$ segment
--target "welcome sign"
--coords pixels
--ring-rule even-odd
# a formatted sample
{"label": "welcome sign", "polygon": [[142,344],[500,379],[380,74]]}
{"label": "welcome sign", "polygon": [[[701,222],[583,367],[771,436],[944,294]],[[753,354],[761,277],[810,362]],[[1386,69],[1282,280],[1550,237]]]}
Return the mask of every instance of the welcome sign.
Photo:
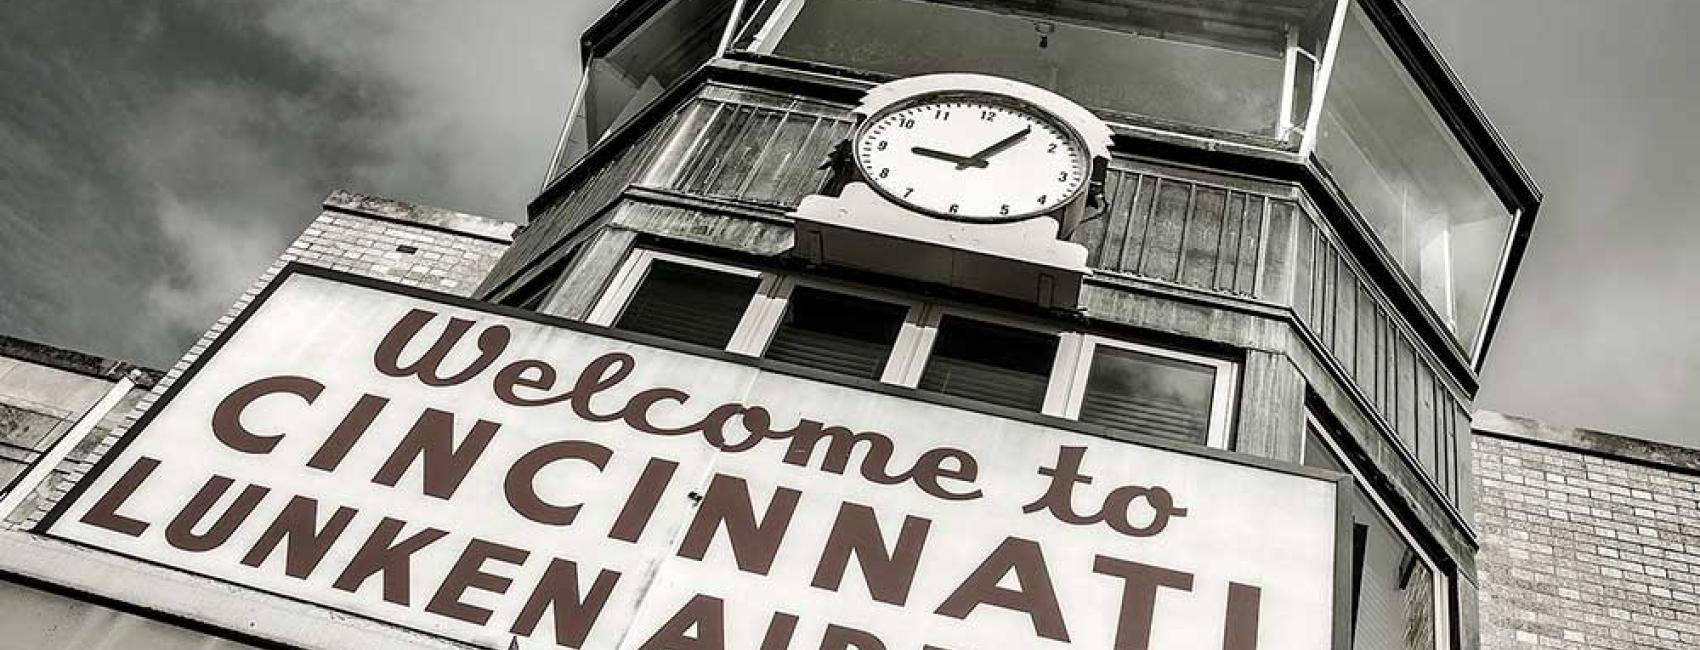
{"label": "welcome sign", "polygon": [[83,544],[484,647],[675,650],[1322,649],[1334,643],[1339,509],[1336,478],[1116,441],[893,395],[808,380],[745,363],[673,351],[563,326],[490,313],[473,303],[292,266],[54,514],[47,532]]}

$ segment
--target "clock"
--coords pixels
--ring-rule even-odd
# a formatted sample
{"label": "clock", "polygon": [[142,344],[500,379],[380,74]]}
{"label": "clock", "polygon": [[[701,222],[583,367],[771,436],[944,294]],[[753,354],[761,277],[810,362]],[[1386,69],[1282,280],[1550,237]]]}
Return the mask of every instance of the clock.
{"label": "clock", "polygon": [[1092,175],[1093,159],[1079,135],[1066,123],[1022,100],[990,93],[939,93],[915,97],[888,107],[863,122],[852,144],[854,159],[861,176],[880,194],[904,207],[937,217],[972,222],[1015,222],[1059,210],[1076,199],[1086,188]]}

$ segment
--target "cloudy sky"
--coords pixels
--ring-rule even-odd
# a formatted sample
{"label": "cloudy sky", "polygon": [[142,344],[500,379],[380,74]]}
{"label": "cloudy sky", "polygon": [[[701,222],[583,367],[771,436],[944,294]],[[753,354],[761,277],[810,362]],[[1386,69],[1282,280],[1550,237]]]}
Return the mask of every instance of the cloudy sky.
{"label": "cloudy sky", "polygon": [[[517,221],[540,180],[576,76],[576,34],[609,0],[394,1],[11,0],[0,6],[0,332],[163,367],[170,363],[316,214],[319,198],[340,187]],[[1700,228],[1700,157],[1693,120],[1700,102],[1700,3],[1693,0],[1407,0],[1544,189],[1548,199],[1484,378],[1481,406],[1555,421],[1700,446]]]}

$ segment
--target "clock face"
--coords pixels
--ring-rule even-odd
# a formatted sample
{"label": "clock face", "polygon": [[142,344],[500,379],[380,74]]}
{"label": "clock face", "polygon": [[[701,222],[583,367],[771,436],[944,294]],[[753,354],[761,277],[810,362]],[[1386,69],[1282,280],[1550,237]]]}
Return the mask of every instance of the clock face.
{"label": "clock face", "polygon": [[1080,193],[1090,169],[1090,158],[1070,131],[1037,111],[995,99],[939,97],[924,99],[874,117],[864,127],[855,144],[855,156],[863,176],[886,197],[914,209],[947,218],[990,222],[1013,221],[1048,212],[1063,206]]}

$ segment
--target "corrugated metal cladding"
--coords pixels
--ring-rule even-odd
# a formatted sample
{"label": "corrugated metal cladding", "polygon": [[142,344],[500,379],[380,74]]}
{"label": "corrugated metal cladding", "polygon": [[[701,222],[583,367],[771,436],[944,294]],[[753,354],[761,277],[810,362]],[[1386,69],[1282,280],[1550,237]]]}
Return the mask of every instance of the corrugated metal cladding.
{"label": "corrugated metal cladding", "polygon": [[[1209,174],[1171,172],[1155,165],[1117,160],[1105,179],[1106,212],[1079,225],[1071,239],[1087,247],[1094,269],[1196,289],[1294,306],[1301,322],[1357,385],[1376,413],[1387,422],[1423,470],[1455,504],[1462,498],[1457,469],[1469,415],[1374,287],[1341,252],[1321,224],[1291,196],[1291,188],[1255,182],[1211,182]],[[515,273],[540,273],[544,262],[618,201],[625,188],[637,186],[782,212],[822,186],[829,173],[820,165],[854,127],[845,108],[783,96],[711,85],[673,112],[647,136],[629,144],[624,154],[598,156],[609,164],[593,171],[544,210],[486,281],[485,291]]]}

